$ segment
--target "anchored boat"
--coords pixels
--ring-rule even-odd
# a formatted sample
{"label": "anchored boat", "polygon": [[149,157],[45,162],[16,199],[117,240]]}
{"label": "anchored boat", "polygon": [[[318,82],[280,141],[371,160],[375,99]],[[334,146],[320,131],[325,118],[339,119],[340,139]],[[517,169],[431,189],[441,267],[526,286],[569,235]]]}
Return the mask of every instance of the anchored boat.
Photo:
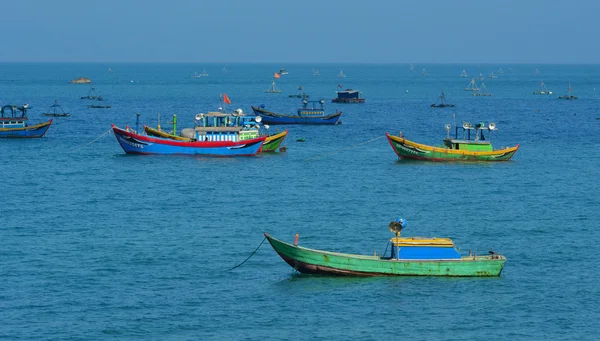
{"label": "anchored boat", "polygon": [[306,248],[298,245],[298,234],[293,244],[282,241],[273,237],[266,233],[264,235],[274,249],[284,261],[300,273],[349,276],[438,276],[461,277],[492,277],[499,276],[503,269],[506,258],[498,253],[490,250],[488,255],[477,255],[471,251],[468,255],[461,255],[450,238],[401,237],[399,232],[407,226],[405,219],[397,219],[389,224],[388,228],[396,235],[388,241],[391,249],[389,254],[377,255],[359,255],[325,251]]}
{"label": "anchored boat", "polygon": [[[446,124],[447,136],[443,142],[444,146],[431,146],[414,142],[406,139],[402,135],[396,136],[385,133],[390,144],[400,159],[435,161],[507,161],[511,159],[518,149],[519,145],[496,150],[493,149],[490,139],[492,131],[497,130],[495,123],[491,123],[487,126],[483,123],[479,123],[474,126],[467,122],[460,127],[455,127],[455,136],[451,138],[450,133],[451,128],[450,124]],[[458,134],[460,129],[462,134]]]}
{"label": "anchored boat", "polygon": [[309,98],[310,96],[306,93],[303,90],[302,86],[300,84],[297,91],[295,94],[288,95],[289,98]]}
{"label": "anchored boat", "polygon": [[55,100],[54,104],[50,106],[49,111],[43,114],[44,116],[59,117],[67,117],[71,115],[69,113],[64,111],[60,105],[58,104],[56,100]]}
{"label": "anchored boat", "polygon": [[479,91],[479,87],[477,87],[475,80],[475,78],[472,78],[471,82],[469,84],[465,89],[465,91]]}
{"label": "anchored boat", "polygon": [[540,82],[540,89],[533,91],[533,94],[538,95],[551,95],[552,93],[552,91],[549,91],[546,87],[544,83],[545,82]]}
{"label": "anchored boat", "polygon": [[0,110],[0,138],[39,138],[43,137],[50,126],[52,122],[52,119],[46,122],[30,126],[28,123],[28,118],[26,114],[27,110],[31,109],[27,104],[21,105],[23,106],[9,105],[3,106]]}
{"label": "anchored boat", "polygon": [[473,96],[492,96],[492,93],[488,91],[486,86],[482,81],[480,88],[479,86],[478,90],[473,93]]}
{"label": "anchored boat", "polygon": [[[362,97],[362,93],[358,90],[349,89],[345,89],[345,90],[336,91],[337,97],[337,98],[332,99],[333,104],[334,103],[364,103],[365,101],[366,100]],[[338,85],[339,88],[342,88],[341,85]]]}
{"label": "anchored boat", "polygon": [[573,94],[573,90],[571,86],[571,83],[569,82],[568,90],[568,94],[566,95],[560,96],[558,97],[559,99],[572,100],[578,99],[578,97]]}
{"label": "anchored boat", "polygon": [[278,88],[277,87],[274,80],[273,80],[271,85],[266,91],[265,89],[265,93],[281,93],[282,91]]}
{"label": "anchored boat", "polygon": [[446,101],[444,92],[443,90],[439,98],[441,99],[441,102],[439,103],[435,103],[430,105],[430,107],[439,108],[451,107],[455,107],[455,105],[453,104],[448,104]]}
{"label": "anchored boat", "polygon": [[252,106],[252,109],[256,115],[262,117],[262,121],[266,124],[336,124],[341,116],[342,112],[337,112],[333,114],[326,114],[323,105],[325,101],[324,99],[317,101],[309,101],[305,99],[303,101],[303,107],[298,109],[296,115],[290,114],[281,114],[269,111],[264,109],[264,105],[257,107]]}
{"label": "anchored boat", "polygon": [[194,128],[184,128],[180,135],[189,139],[188,141],[176,140],[171,138],[155,137],[145,134],[137,133],[139,125],[139,114],[136,124],[136,130],[122,129],[112,125],[117,140],[126,153],[131,154],[183,154],[213,156],[252,156],[260,153],[262,145],[267,137],[259,135],[259,129],[258,122],[241,124],[243,114],[239,108],[235,113],[212,112],[196,115],[196,123]]}

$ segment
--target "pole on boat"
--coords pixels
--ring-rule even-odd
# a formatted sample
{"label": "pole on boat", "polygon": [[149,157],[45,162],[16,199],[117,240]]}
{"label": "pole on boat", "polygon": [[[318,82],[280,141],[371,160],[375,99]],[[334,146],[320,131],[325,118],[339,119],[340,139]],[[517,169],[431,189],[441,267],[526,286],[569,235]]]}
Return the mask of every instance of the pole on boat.
{"label": "pole on boat", "polygon": [[136,133],[140,132],[139,131],[139,125],[140,113],[137,113],[136,116]]}
{"label": "pole on boat", "polygon": [[157,127],[158,131],[161,131],[160,120],[160,112],[158,112],[158,123]]}
{"label": "pole on boat", "polygon": [[173,114],[173,121],[172,119],[173,125],[173,135],[177,135],[176,124],[176,114]]}
{"label": "pole on boat", "polygon": [[299,234],[296,234],[295,237],[294,242],[294,246],[297,246],[299,238]]}

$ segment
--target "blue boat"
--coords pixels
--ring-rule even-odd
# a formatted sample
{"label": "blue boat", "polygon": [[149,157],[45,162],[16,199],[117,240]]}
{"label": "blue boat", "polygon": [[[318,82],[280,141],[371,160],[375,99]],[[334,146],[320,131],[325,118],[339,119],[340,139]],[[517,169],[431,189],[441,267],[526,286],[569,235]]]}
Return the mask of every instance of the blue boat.
{"label": "blue boat", "polygon": [[43,137],[50,126],[52,122],[52,119],[46,122],[30,126],[25,112],[31,108],[26,104],[22,105],[23,106],[9,105],[3,106],[0,111],[1,116],[0,119],[0,138],[38,138]]}
{"label": "blue boat", "polygon": [[256,115],[262,117],[262,123],[275,125],[278,124],[337,124],[342,112],[337,112],[333,114],[327,115],[323,108],[324,100],[316,101],[309,101],[305,99],[303,101],[303,107],[298,109],[296,115],[290,114],[281,114],[272,112],[264,109],[264,105],[257,107],[252,106],[252,109]]}
{"label": "blue boat", "polygon": [[254,156],[261,152],[263,144],[267,136],[260,136],[258,122],[251,117],[243,115],[241,109],[237,109],[234,113],[212,112],[205,114],[197,114],[195,127],[182,129],[180,136],[190,139],[186,141],[152,136],[145,133],[137,133],[139,126],[139,115],[136,130],[118,128],[113,123],[112,128],[118,142],[127,154],[180,154],[210,156]]}

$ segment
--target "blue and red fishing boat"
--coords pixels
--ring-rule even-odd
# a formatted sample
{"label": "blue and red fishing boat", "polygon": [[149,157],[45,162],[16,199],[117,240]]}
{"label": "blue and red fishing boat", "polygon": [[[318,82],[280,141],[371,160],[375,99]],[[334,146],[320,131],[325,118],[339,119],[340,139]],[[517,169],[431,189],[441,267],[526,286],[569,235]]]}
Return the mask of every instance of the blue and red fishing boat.
{"label": "blue and red fishing boat", "polygon": [[252,106],[255,115],[262,117],[262,121],[266,124],[270,124],[274,125],[279,124],[337,124],[342,112],[336,112],[333,114],[326,114],[323,105],[325,101],[323,99],[319,101],[309,101],[305,98],[302,102],[304,107],[298,109],[296,115],[290,114],[282,114],[269,111],[264,109],[264,105],[257,107]]}
{"label": "blue and red fishing boat", "polygon": [[9,105],[3,106],[0,111],[0,138],[38,138],[43,137],[50,126],[52,122],[52,120],[34,125],[29,125],[26,111],[30,109],[27,103],[21,106]]}
{"label": "blue and red fishing boat", "polygon": [[151,136],[145,133],[139,133],[139,115],[136,125],[136,130],[119,128],[112,124],[113,131],[120,145],[127,154],[181,154],[211,156],[254,156],[261,152],[263,143],[268,136],[260,136],[258,122],[245,120],[242,112],[240,108],[233,113],[213,112],[206,114],[197,114],[195,127],[182,129],[180,136],[187,140],[178,140],[168,137],[161,137]]}

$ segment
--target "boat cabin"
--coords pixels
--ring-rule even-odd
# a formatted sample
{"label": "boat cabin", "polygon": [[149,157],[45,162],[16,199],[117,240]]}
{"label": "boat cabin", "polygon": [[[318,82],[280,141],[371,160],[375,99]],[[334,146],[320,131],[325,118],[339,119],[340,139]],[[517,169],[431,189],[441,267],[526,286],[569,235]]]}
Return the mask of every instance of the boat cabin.
{"label": "boat cabin", "polygon": [[26,121],[28,121],[28,117],[26,115],[26,111],[30,108],[27,103],[19,107],[15,105],[7,105],[3,106],[0,110],[1,117],[0,118],[0,128],[21,128],[27,126]]}
{"label": "boat cabin", "polygon": [[407,238],[401,237],[395,237],[391,239],[392,250],[390,259],[400,259],[424,260],[433,259],[437,260],[444,259],[461,259],[461,255],[456,249],[452,240],[448,238],[441,238],[411,237]]}
{"label": "boat cabin", "polygon": [[302,104],[303,102],[303,107],[299,108],[297,112],[298,116],[325,116],[323,105],[325,102],[324,98],[319,101],[310,101],[306,99],[303,99]]}
{"label": "boat cabin", "polygon": [[491,122],[487,127],[483,122],[478,123],[474,126],[467,122],[465,122],[461,127],[457,126],[455,128],[455,136],[450,138],[450,124],[445,125],[448,133],[448,137],[444,139],[444,146],[449,149],[471,151],[494,151],[490,140],[492,131],[497,130],[495,124]]}
{"label": "boat cabin", "polygon": [[206,114],[201,113],[196,115],[196,119],[194,131],[194,138],[198,141],[239,141],[253,139],[259,137],[259,125],[255,116],[244,115],[242,109],[238,109],[232,113],[216,112],[210,112]]}
{"label": "boat cabin", "polygon": [[364,103],[365,99],[361,97],[361,92],[358,90],[348,89],[344,89],[346,90],[336,91],[337,95],[337,98],[332,99],[332,102],[337,103]]}

